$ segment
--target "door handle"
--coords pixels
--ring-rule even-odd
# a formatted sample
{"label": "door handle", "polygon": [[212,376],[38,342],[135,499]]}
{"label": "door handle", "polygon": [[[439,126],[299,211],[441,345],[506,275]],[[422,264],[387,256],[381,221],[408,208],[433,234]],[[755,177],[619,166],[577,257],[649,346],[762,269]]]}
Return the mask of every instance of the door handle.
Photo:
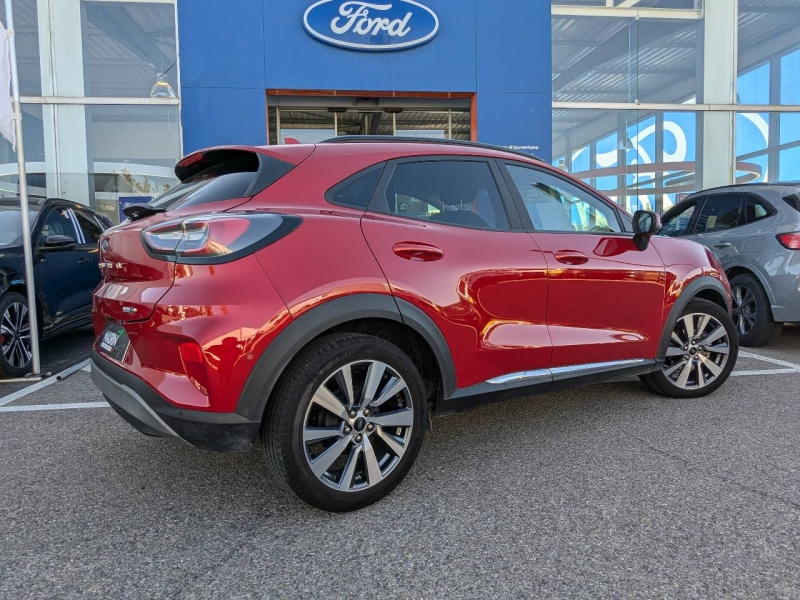
{"label": "door handle", "polygon": [[589,259],[587,255],[579,251],[568,250],[555,251],[554,256],[557,261],[564,264],[575,265],[585,264]]}
{"label": "door handle", "polygon": [[408,260],[425,261],[433,261],[440,260],[444,254],[441,248],[427,244],[418,242],[400,242],[393,245],[392,249],[395,254],[400,257]]}
{"label": "door handle", "polygon": [[82,257],[78,260],[78,264],[83,265],[88,263],[89,261],[89,259],[84,257]]}
{"label": "door handle", "polygon": [[714,245],[715,248],[723,249],[726,248],[731,247],[731,243],[727,242],[721,242]]}

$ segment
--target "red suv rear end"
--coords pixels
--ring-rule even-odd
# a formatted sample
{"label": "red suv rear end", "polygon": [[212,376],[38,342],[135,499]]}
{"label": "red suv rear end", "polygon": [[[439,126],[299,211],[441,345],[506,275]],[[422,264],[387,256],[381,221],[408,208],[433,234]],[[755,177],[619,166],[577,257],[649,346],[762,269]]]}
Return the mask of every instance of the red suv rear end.
{"label": "red suv rear end", "polygon": [[94,322],[98,338],[92,356],[94,381],[118,413],[140,431],[219,451],[248,450],[261,434],[270,466],[305,501],[328,510],[351,510],[376,501],[400,483],[418,453],[428,416],[461,410],[480,404],[634,374],[659,393],[679,398],[709,394],[728,378],[739,350],[729,313],[730,289],[716,259],[699,244],[652,236],[659,224],[656,215],[640,211],[633,219],[597,192],[535,158],[469,143],[338,138],[328,143],[261,148],[229,147],[196,152],[175,167],[181,184],[147,206],[128,209],[131,219],[105,233],[100,243],[103,280],[94,298]]}

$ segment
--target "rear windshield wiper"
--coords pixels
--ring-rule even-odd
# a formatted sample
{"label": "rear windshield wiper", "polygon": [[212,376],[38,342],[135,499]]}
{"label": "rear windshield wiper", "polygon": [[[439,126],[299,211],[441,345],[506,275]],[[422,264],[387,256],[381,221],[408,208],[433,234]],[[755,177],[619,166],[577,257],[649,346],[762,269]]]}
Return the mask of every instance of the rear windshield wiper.
{"label": "rear windshield wiper", "polygon": [[146,204],[133,204],[127,206],[122,209],[123,214],[132,221],[151,216],[155,214],[166,212],[167,208],[156,207]]}

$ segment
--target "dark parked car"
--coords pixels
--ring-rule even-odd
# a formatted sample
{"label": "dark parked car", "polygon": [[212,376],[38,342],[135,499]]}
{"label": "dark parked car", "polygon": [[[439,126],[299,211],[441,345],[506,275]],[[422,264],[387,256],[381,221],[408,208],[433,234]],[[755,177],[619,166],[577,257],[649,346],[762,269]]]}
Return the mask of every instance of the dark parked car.
{"label": "dark parked car", "polygon": [[664,214],[662,234],[672,237],[680,237],[704,244],[717,255],[729,278],[733,293],[733,313],[741,344],[745,346],[762,346],[773,340],[780,333],[783,323],[800,323],[800,182],[784,183],[735,185],[706,190],[686,198]]}
{"label": "dark parked car", "polygon": [[429,415],[463,410],[479,404],[637,374],[653,389],[672,398],[693,398],[708,394],[724,383],[736,363],[738,343],[730,311],[730,288],[717,259],[701,244],[652,236],[659,226],[656,214],[640,211],[632,218],[594,190],[542,161],[497,148],[451,141],[341,138],[316,145],[217,148],[188,155],[174,170],[182,184],[100,238],[103,279],[94,296],[94,323],[98,338],[92,353],[92,378],[120,415],[145,434],[167,437],[202,448],[223,451],[248,449],[261,433],[271,467],[304,501],[331,511],[363,507],[389,493],[408,472],[420,448]]}
{"label": "dark parked car", "polygon": [[[64,200],[48,199],[29,201],[39,326],[43,338],[90,324],[92,292],[101,279],[98,264],[98,241],[103,231],[112,225],[109,220],[82,205]],[[0,374],[14,377],[23,375],[29,371],[31,358],[29,317],[22,243],[22,228],[19,199],[0,199]]]}

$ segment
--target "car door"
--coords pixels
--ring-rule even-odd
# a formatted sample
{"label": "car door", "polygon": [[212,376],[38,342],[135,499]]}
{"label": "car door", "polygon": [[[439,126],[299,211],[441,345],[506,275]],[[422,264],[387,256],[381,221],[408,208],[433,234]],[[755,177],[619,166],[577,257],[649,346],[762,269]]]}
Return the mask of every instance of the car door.
{"label": "car door", "polygon": [[78,227],[78,232],[81,237],[78,249],[81,253],[78,263],[79,267],[76,273],[79,301],[80,305],[89,308],[92,302],[92,293],[99,283],[101,278],[99,266],[99,239],[104,229],[92,213],[79,208],[71,209]]}
{"label": "car door", "polygon": [[548,266],[549,282],[547,322],[553,348],[551,368],[581,365],[591,371],[592,365],[655,358],[662,329],[662,316],[665,294],[665,271],[662,260],[652,245],[641,251],[635,245],[632,233],[624,233],[618,209],[578,183],[570,181],[550,170],[515,161],[503,161],[502,166],[530,234],[544,254]]}
{"label": "car door", "polygon": [[[82,301],[79,282],[80,269],[85,266],[86,252],[78,248],[81,239],[76,227],[75,221],[68,207],[53,207],[44,216],[43,223],[36,241],[35,278],[36,284],[44,295],[47,305],[47,311],[51,318],[57,322],[67,318],[81,307]],[[65,246],[53,245],[53,236],[65,236],[76,242]]]}
{"label": "car door", "polygon": [[522,227],[519,215],[508,199],[508,191],[494,162],[478,157],[455,156],[400,159],[388,163],[362,220],[362,229],[368,243],[385,274],[395,297],[411,304],[428,315],[446,338],[456,370],[457,387],[464,388],[510,374],[547,369],[550,358],[551,346],[546,324],[547,270],[543,254]]}
{"label": "car door", "polygon": [[715,253],[724,267],[730,264],[742,253],[744,238],[735,231],[739,227],[745,224],[745,215],[743,203],[743,195],[739,193],[721,193],[706,196],[698,206],[697,214],[687,238],[705,245]]}

